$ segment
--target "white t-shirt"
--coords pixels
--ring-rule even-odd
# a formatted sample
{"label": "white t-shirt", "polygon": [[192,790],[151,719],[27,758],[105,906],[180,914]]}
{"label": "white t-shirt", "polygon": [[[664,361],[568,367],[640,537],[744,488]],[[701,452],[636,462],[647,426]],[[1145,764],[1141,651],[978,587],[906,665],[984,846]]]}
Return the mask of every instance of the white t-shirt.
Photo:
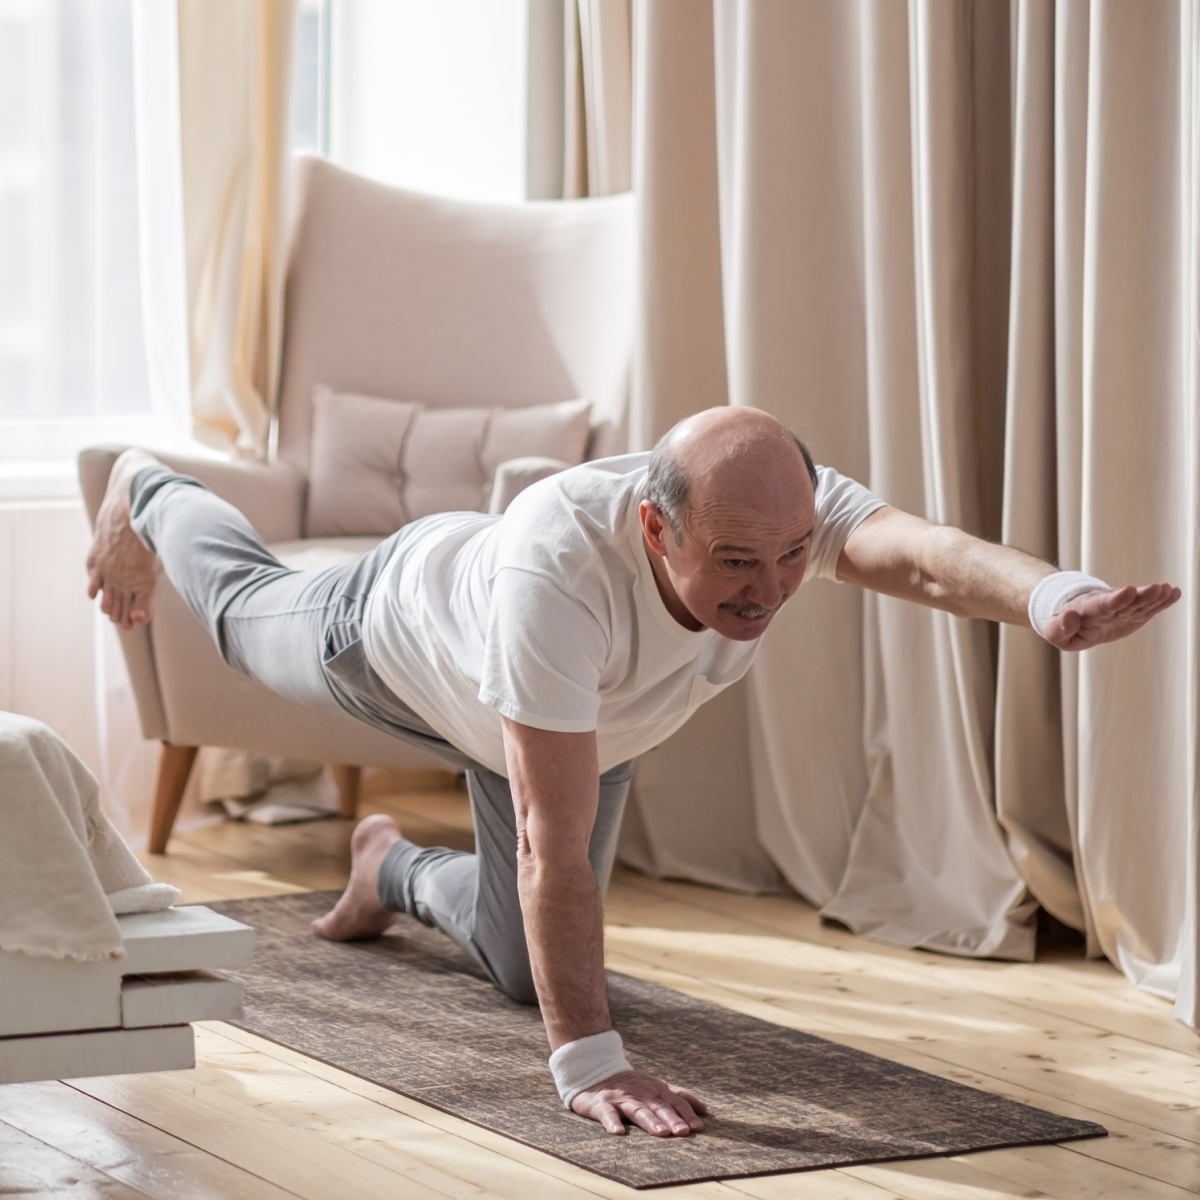
{"label": "white t-shirt", "polygon": [[[669,614],[658,590],[641,535],[638,508],[650,455],[639,453],[587,463],[543,480],[519,494],[502,517],[459,512],[426,518],[407,527],[368,597],[363,636],[368,661],[396,695],[453,745],[490,770],[506,775],[501,716],[548,731],[596,732],[601,773],[652,748],[681,726],[695,708],[746,674],[759,642],[729,640],[710,630],[688,631]],[[805,577],[835,578],[837,559],[852,529],[884,503],[859,484],[824,466],[819,469],[816,522]]]}

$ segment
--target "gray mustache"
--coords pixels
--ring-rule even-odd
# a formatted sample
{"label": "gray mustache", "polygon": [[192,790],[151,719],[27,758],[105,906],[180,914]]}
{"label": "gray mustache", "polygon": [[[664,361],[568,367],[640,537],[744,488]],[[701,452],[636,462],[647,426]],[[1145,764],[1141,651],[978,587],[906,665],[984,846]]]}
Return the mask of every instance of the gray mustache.
{"label": "gray mustache", "polygon": [[725,609],[739,616],[753,618],[768,615],[776,610],[755,605],[744,605],[728,603],[721,606]]}

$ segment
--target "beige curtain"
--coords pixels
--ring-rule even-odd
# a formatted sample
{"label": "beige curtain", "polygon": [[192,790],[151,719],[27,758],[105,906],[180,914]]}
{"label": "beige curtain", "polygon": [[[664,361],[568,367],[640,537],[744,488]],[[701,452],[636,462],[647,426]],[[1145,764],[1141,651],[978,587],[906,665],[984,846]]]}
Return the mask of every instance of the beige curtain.
{"label": "beige curtain", "polygon": [[141,79],[138,116],[147,337],[156,387],[188,389],[194,436],[211,445],[251,457],[266,456],[279,356],[284,186],[288,158],[289,102],[295,0],[176,0],[175,5],[143,0],[139,8]]}
{"label": "beige curtain", "polygon": [[526,193],[528,199],[570,199],[628,192],[632,184],[632,0],[526,0],[528,74],[527,78]]}
{"label": "beige curtain", "polygon": [[[860,477],[897,505],[1122,582],[1172,578],[1194,597],[1200,569],[1197,541],[1196,20],[1186,0],[964,0],[960,3],[805,0],[652,0],[637,9],[637,184],[643,216],[644,335],[635,376],[636,428],[644,444],[685,411],[725,400],[775,411],[810,441],[818,458]],[[688,744],[689,786],[662,789],[632,815],[642,863],[713,882],[730,825],[750,825],[790,883],[841,921],[883,940],[972,955],[1032,956],[1034,900],[1079,929],[1138,984],[1176,998],[1178,1016],[1196,1025],[1197,622],[1194,598],[1133,640],[1077,658],[1061,658],[1026,630],[989,628],[836,586],[813,584],[780,616],[751,675],[749,711]],[[749,783],[730,787],[730,769],[745,761]],[[753,863],[741,885],[763,885]]]}
{"label": "beige curtain", "polygon": [[631,0],[563,0],[564,54],[563,198],[610,195],[627,191],[631,188],[632,84]]}
{"label": "beige curtain", "polygon": [[[1070,920],[1077,903],[1092,951],[1103,951],[1140,985],[1175,998],[1180,1019],[1197,1025],[1196,973],[1197,779],[1197,477],[1197,206],[1195,142],[1200,126],[1196,92],[1198,29],[1191,4],[1059,5],[1053,25],[1031,5],[1021,30],[1018,100],[1032,106],[1051,93],[1055,154],[1033,148],[1016,202],[1014,255],[1054,280],[1053,342],[1032,328],[1014,329],[1012,358],[1053,364],[1053,401],[1038,403],[1038,387],[1010,397],[1010,407],[1027,425],[1056,405],[1056,491],[1058,552],[1105,576],[1163,574],[1185,587],[1185,604],[1138,640],[1062,665],[1060,740],[1035,741],[1025,707],[1033,681],[1012,654],[1001,657],[997,767],[1000,813],[1034,891],[1047,907]],[[1023,776],[1042,761],[1063,779],[1064,810],[1044,815],[1030,806]],[[1035,525],[1022,498],[1013,497],[1005,519],[1015,532]],[[1038,193],[1053,196],[1045,229],[1031,213]],[[1074,853],[1076,899],[1064,885],[1065,845]]]}
{"label": "beige curtain", "polygon": [[[693,411],[729,402],[721,252],[713,29],[707,4],[693,6],[690,0],[655,0],[638,8],[636,176],[640,190],[642,302],[634,367],[631,439],[634,448],[648,448],[675,422]],[[764,850],[755,823],[754,777],[747,711],[748,691],[744,682],[723,692],[665,744],[638,760],[618,852],[624,862],[655,875],[681,877],[739,890],[776,891],[783,885],[779,869]]]}

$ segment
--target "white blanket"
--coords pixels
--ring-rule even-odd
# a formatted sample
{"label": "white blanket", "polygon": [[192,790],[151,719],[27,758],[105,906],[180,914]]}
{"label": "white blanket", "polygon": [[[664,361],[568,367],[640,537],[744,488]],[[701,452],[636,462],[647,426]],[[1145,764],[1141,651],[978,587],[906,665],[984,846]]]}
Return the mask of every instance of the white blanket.
{"label": "white blanket", "polygon": [[124,948],[116,914],[166,909],[180,897],[177,887],[154,882],[101,810],[96,780],[70,749],[48,726],[26,717],[0,712],[0,951],[19,951],[30,955],[93,961],[124,956]]}

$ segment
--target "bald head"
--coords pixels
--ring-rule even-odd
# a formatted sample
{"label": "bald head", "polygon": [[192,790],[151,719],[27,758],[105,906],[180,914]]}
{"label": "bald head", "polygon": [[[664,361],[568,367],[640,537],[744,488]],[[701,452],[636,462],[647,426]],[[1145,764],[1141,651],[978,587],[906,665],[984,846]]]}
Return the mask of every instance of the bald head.
{"label": "bald head", "polygon": [[742,407],[724,407],[706,410],[678,422],[655,446],[649,467],[644,497],[660,511],[677,542],[694,506],[705,507],[719,498],[730,498],[758,488],[792,487],[806,474],[815,492],[818,475],[807,448],[780,420],[760,410]]}

